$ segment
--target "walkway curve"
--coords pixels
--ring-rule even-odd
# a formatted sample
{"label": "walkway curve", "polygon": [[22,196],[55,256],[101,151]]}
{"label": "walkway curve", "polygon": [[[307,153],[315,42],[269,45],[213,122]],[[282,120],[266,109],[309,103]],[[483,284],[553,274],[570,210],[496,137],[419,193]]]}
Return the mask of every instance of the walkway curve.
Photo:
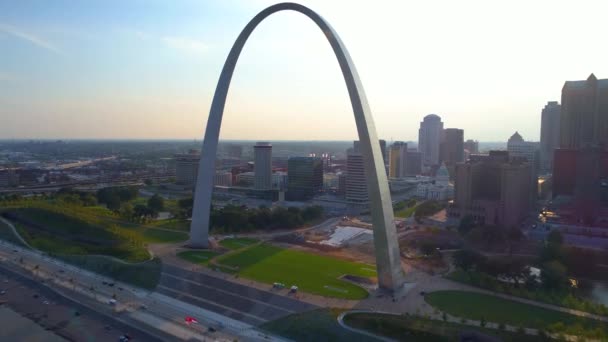
{"label": "walkway curve", "polygon": [[24,240],[21,236],[16,229],[16,227],[9,221],[1,217],[0,216],[0,221],[7,225],[12,231],[14,235],[22,244],[31,249],[35,249]]}
{"label": "walkway curve", "polygon": [[305,15],[318,26],[331,46],[340,66],[349,95],[357,128],[369,196],[369,200],[374,230],[373,232],[377,265],[379,287],[393,291],[399,289],[403,283],[403,274],[390,192],[382,153],[371,113],[363,87],[355,66],[344,44],[336,32],[325,19],[311,9],[297,3],[279,3],[261,11],[243,29],[233,45],[221,72],[211,106],[202,147],[202,153],[199,164],[190,233],[190,244],[194,247],[208,247],[208,240],[211,200],[219,135],[225,104],[231,80],[240,54],[247,40],[255,28],[267,17],[277,12],[288,10],[295,11]]}
{"label": "walkway curve", "polygon": [[396,340],[374,334],[369,332],[365,330],[354,328],[344,323],[344,317],[349,314],[365,313],[370,314],[388,314],[395,315],[390,313],[377,311],[361,310],[351,310],[349,311],[345,311],[340,314],[337,318],[338,324],[345,329],[349,330],[349,331],[364,335],[381,341],[390,342],[395,342]]}

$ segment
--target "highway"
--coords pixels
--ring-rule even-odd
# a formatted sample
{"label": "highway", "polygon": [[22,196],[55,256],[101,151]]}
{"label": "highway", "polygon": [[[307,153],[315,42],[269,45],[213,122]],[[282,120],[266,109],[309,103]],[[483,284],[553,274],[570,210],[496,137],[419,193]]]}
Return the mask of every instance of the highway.
{"label": "highway", "polygon": [[[65,298],[86,306],[91,310],[105,315],[119,322],[133,327],[133,331],[144,331],[154,336],[149,340],[199,340],[230,341],[243,338],[249,341],[282,341],[283,339],[269,335],[256,329],[250,324],[221,315],[221,310],[214,310],[199,306],[191,298],[180,295],[167,296],[158,291],[152,292],[136,288],[62,262],[35,251],[19,247],[4,241],[0,241],[0,261],[3,268],[8,268],[28,278],[36,278],[42,287],[51,289]],[[183,322],[186,316],[194,316],[200,324],[187,325]],[[116,295],[117,305],[109,305],[109,300]],[[208,332],[207,327],[214,327],[216,332]],[[112,287],[102,284],[111,282],[115,283]],[[176,296],[182,299],[177,301]]]}
{"label": "highway", "polygon": [[190,271],[165,263],[163,267],[163,272],[157,292],[180,300],[189,302],[206,309],[234,319],[254,325],[258,325],[294,313],[308,311],[316,308],[316,306],[295,299],[239,284],[203,273]]}

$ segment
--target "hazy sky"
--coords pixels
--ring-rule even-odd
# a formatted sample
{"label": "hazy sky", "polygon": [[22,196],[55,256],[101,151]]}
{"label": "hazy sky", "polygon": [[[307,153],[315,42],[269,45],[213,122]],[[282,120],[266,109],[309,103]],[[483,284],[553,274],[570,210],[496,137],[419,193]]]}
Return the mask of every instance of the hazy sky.
{"label": "hazy sky", "polygon": [[[83,1],[61,0],[0,0],[0,138],[164,138],[201,139],[213,93],[223,63],[236,36],[252,16],[275,1],[255,0],[176,1],[124,0]],[[540,128],[540,111],[548,100],[559,100],[564,80],[586,79],[592,71],[599,78],[608,78],[608,49],[605,20],[607,1],[450,1],[307,1],[301,1],[330,21],[348,48],[362,79],[380,137],[389,140],[416,140],[420,120],[428,113],[439,113],[446,127],[464,128],[466,140],[505,141],[516,129],[528,140],[538,140]],[[349,140],[357,136],[348,96],[336,59],[320,30],[302,14],[282,12],[269,17],[252,35],[239,60],[227,102],[221,137],[227,139]]]}

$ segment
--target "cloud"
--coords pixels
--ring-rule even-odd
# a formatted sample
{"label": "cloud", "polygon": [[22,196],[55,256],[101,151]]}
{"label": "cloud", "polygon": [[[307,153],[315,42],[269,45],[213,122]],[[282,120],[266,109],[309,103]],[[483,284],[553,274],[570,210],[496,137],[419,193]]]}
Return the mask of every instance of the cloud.
{"label": "cloud", "polygon": [[168,46],[168,47],[188,52],[197,53],[203,53],[208,50],[208,46],[202,42],[197,40],[184,37],[174,36],[165,36],[160,39]]}
{"label": "cloud", "polygon": [[40,38],[32,34],[24,32],[15,27],[11,25],[4,24],[0,24],[0,31],[7,33],[19,38],[27,41],[37,46],[54,52],[60,54],[64,53],[62,51],[51,43]]}
{"label": "cloud", "polygon": [[119,28],[119,31],[133,36],[142,41],[161,43],[170,48],[190,53],[195,53],[199,54],[205,52],[209,49],[208,45],[198,40],[183,36],[165,35],[158,35],[137,29],[127,28]]}

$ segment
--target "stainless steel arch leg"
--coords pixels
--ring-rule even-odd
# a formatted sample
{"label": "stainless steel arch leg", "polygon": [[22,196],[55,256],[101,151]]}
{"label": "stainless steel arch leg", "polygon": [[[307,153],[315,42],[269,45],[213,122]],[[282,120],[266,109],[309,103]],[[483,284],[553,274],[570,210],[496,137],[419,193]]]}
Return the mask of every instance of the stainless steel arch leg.
{"label": "stainless steel arch leg", "polygon": [[364,90],[355,67],[344,45],[335,31],[321,16],[304,6],[293,3],[279,3],[263,10],[248,23],[235,42],[225,63],[217,85],[210,111],[204,138],[194,199],[193,215],[190,231],[190,245],[194,247],[208,247],[209,219],[219,133],[226,99],[232,76],[240,53],[249,36],[258,24],[271,14],[285,10],[297,11],[307,16],[321,29],[336,55],[348,90],[355,119],[363,157],[372,214],[374,242],[379,284],[380,288],[393,291],[401,287],[403,283],[403,274],[390,194],[383,160],[376,131]]}

